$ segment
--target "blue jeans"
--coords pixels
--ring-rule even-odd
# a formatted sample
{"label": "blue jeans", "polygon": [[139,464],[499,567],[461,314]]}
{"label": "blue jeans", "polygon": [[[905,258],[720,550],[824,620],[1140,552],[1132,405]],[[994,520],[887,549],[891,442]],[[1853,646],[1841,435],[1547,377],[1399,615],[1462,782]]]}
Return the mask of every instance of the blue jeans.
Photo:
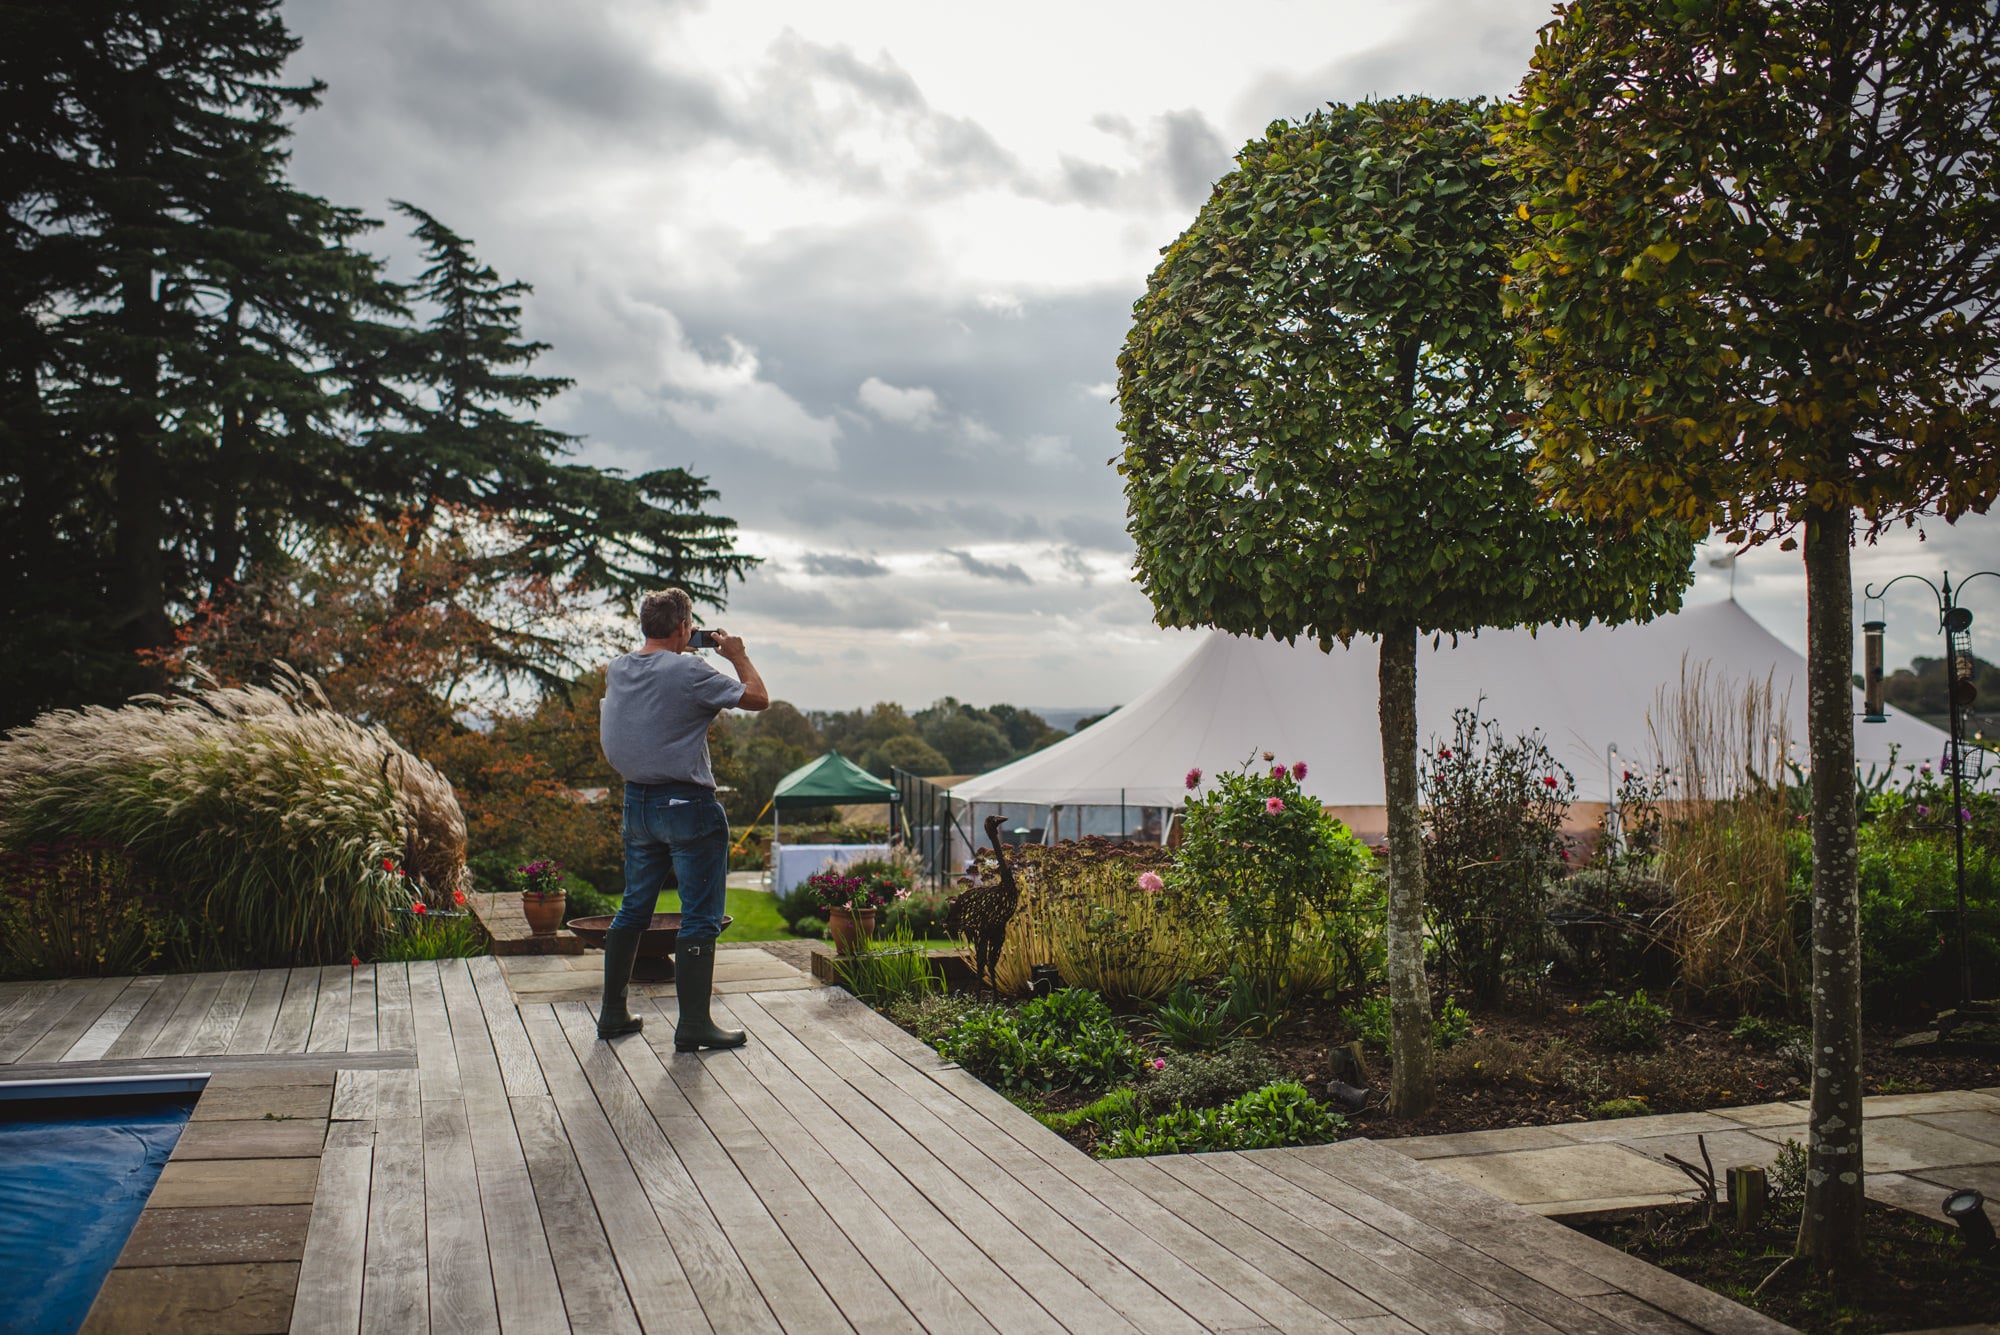
{"label": "blue jeans", "polygon": [[625,784],[622,826],[624,848],[625,894],[612,928],[648,926],[670,865],[676,875],[682,907],[681,945],[713,941],[721,932],[726,896],[729,830],[725,811],[710,789],[685,783]]}

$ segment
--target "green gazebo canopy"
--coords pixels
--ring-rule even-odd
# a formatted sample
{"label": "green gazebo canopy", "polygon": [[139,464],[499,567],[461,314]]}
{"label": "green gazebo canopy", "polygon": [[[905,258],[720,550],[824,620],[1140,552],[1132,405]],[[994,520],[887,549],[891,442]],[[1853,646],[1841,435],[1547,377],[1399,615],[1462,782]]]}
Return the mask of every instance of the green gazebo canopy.
{"label": "green gazebo canopy", "polygon": [[871,775],[835,751],[829,752],[784,776],[776,786],[773,804],[778,811],[845,804],[888,803],[898,800],[898,791],[894,786]]}

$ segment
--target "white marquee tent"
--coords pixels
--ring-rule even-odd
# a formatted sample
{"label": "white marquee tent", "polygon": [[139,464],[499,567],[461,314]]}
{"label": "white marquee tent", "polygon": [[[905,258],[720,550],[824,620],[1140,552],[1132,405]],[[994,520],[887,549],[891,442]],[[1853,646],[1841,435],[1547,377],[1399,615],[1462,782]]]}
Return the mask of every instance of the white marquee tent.
{"label": "white marquee tent", "polygon": [[[1215,631],[1164,681],[1084,731],[1012,764],[954,785],[950,793],[976,830],[979,812],[1019,807],[1111,808],[1112,818],[1086,827],[1096,834],[1143,827],[1127,810],[1176,807],[1184,797],[1183,775],[1192,766],[1214,774],[1271,750],[1281,762],[1305,761],[1310,769],[1302,788],[1331,808],[1379,808],[1384,800],[1377,706],[1377,650],[1372,640],[1322,653],[1314,643],[1251,639]],[[1450,736],[1453,710],[1474,706],[1511,736],[1539,729],[1554,755],[1574,773],[1579,801],[1609,801],[1609,747],[1618,746],[1621,766],[1654,764],[1648,717],[1660,689],[1678,683],[1683,664],[1703,662],[1735,687],[1772,676],[1777,697],[1787,703],[1796,759],[1805,762],[1806,732],[1805,661],[1731,601],[1700,606],[1642,625],[1486,632],[1419,646],[1419,745]],[[1861,692],[1855,691],[1857,763],[1862,770],[1888,765],[1893,745],[1903,763],[1940,758],[1947,742],[1942,730],[1898,712],[1881,724],[1860,723]],[[1041,813],[1022,813],[1028,825]]]}

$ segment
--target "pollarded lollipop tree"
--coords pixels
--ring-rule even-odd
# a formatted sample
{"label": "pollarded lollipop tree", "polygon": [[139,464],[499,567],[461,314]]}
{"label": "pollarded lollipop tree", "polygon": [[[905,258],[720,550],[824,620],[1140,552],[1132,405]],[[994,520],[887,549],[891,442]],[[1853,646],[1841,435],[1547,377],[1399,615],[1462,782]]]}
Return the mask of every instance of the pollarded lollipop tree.
{"label": "pollarded lollipop tree", "polygon": [[1416,654],[1419,635],[1543,623],[1642,620],[1677,607],[1690,578],[1691,538],[1678,523],[1579,520],[1544,507],[1524,469],[1529,450],[1515,425],[1526,407],[1499,295],[1519,206],[1512,187],[1488,162],[1495,109],[1487,103],[1410,98],[1327,108],[1298,123],[1278,122],[1244,148],[1191,227],[1167,250],[1140,302],[1119,363],[1126,495],[1140,578],[1162,624],[1315,639],[1323,649],[1360,635],[1380,637],[1380,717],[1390,836],[1389,967],[1393,1022],[1392,1112],[1419,1114],[1431,1104],[1429,991],[1422,956],[1423,891],[1416,767]]}

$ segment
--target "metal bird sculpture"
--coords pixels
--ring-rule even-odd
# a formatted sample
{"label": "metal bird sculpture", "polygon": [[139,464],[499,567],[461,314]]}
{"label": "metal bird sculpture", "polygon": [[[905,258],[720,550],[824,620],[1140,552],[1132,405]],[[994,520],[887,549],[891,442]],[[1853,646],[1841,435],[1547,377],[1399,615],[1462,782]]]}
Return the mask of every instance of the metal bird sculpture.
{"label": "metal bird sculpture", "polygon": [[981,885],[965,890],[952,900],[946,919],[947,930],[970,941],[974,948],[974,972],[997,991],[997,967],[1004,944],[1007,927],[1018,906],[1019,889],[1008,863],[999,830],[1005,818],[1002,813],[986,818],[985,829],[995,851],[999,877],[998,885]]}

